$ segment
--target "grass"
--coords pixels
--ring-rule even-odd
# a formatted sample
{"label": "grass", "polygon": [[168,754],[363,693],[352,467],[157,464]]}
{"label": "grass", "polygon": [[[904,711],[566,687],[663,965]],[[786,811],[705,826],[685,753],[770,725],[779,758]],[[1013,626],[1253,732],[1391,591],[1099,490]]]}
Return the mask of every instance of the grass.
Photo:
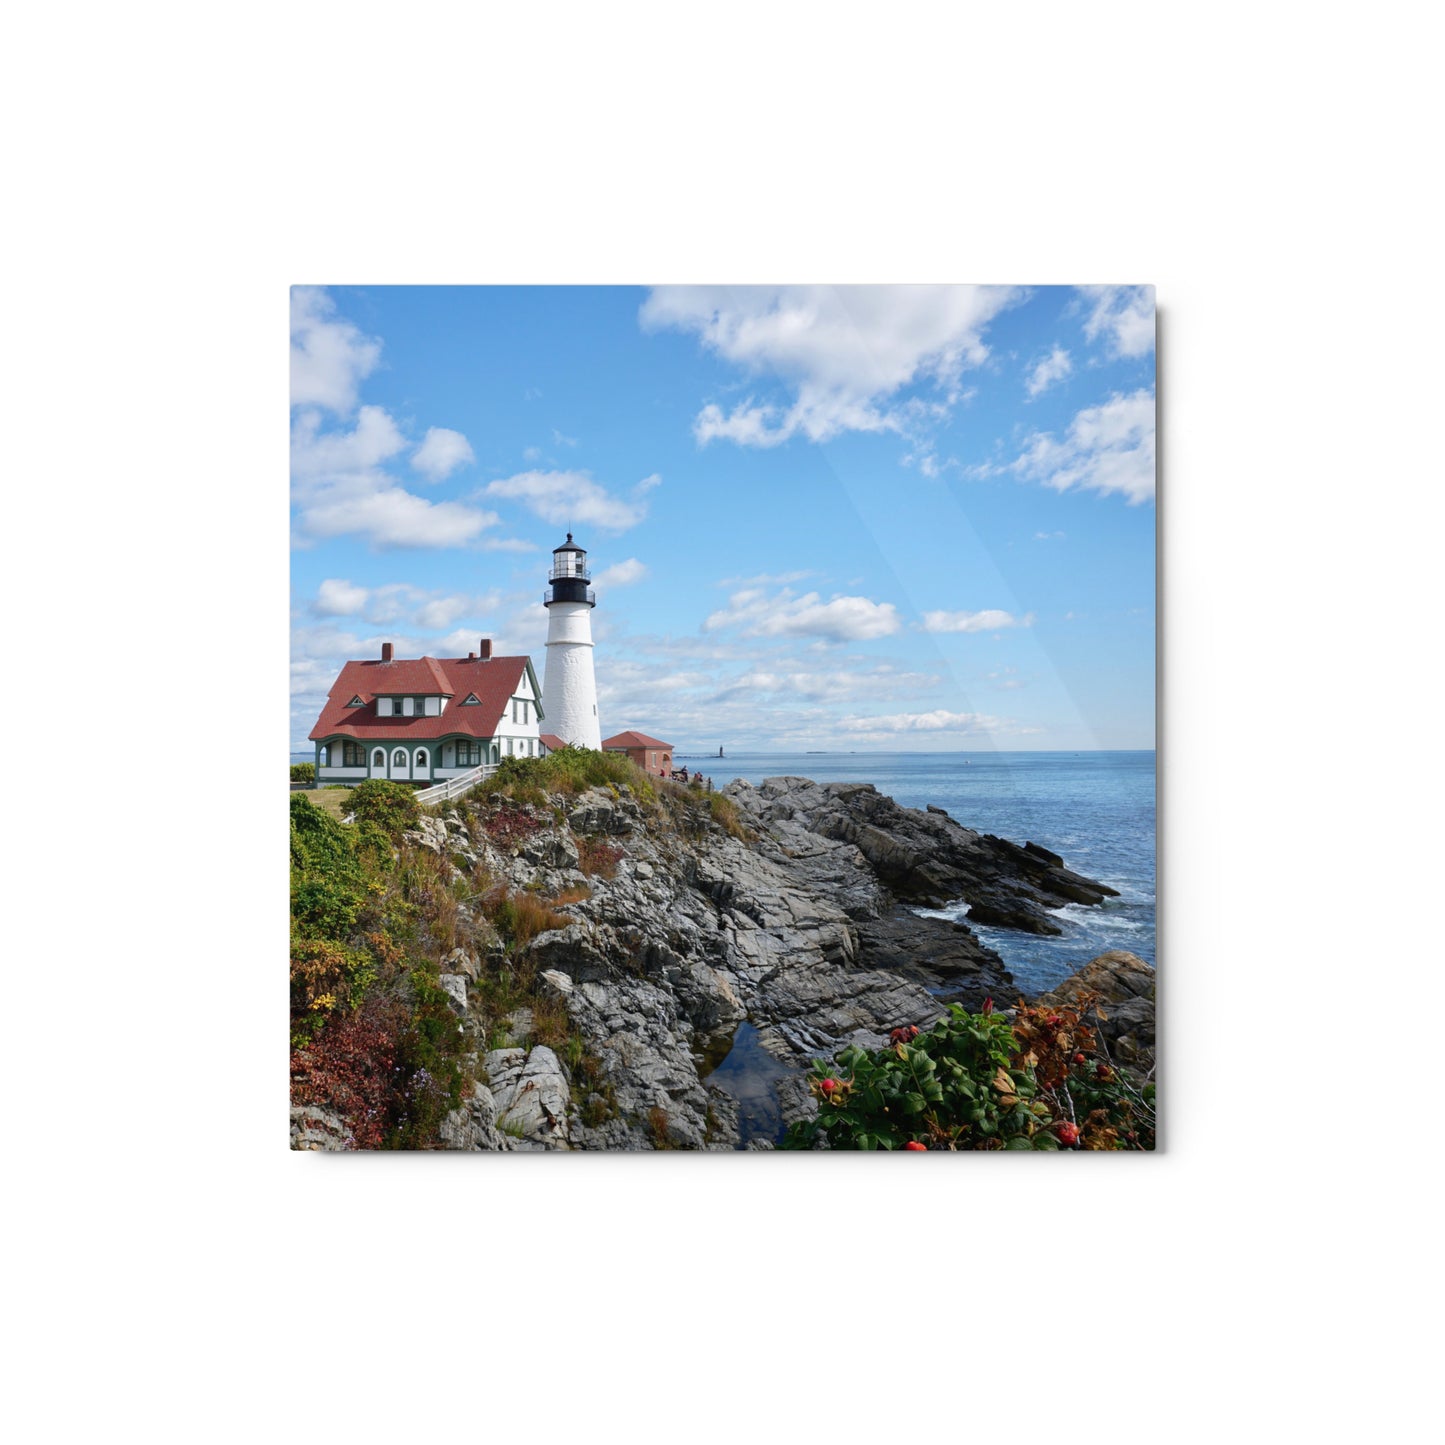
{"label": "grass", "polygon": [[307,790],[304,795],[312,804],[338,822],[342,820],[343,812],[350,812],[349,801],[352,789],[332,786],[313,790]]}

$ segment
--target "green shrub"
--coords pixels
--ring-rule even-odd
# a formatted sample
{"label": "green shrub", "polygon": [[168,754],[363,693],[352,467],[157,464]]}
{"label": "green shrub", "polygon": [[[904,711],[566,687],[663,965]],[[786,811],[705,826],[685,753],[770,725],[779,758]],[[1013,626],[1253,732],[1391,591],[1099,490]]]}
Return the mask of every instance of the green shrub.
{"label": "green shrub", "polygon": [[358,825],[373,824],[394,841],[405,829],[415,827],[420,817],[420,808],[413,790],[402,784],[380,779],[368,779],[353,789],[350,809]]}
{"label": "green shrub", "polygon": [[290,782],[314,782],[316,777],[316,767],[313,763],[290,764]]}
{"label": "green shrub", "polygon": [[529,802],[540,805],[547,793],[559,793],[570,796],[596,786],[628,786],[641,801],[653,802],[655,794],[651,778],[624,755],[568,746],[541,758],[503,758],[495,773],[471,791],[472,796],[485,797],[499,792],[518,802]]}
{"label": "green shrub", "polygon": [[312,804],[303,792],[290,798],[292,934],[303,939],[346,938],[356,926],[364,900],[364,877],[352,832]]}
{"label": "green shrub", "polygon": [[908,1027],[895,1030],[887,1049],[846,1048],[833,1062],[816,1061],[809,1086],[818,1102],[817,1117],[791,1125],[783,1147],[810,1148],[821,1138],[833,1149],[1056,1150],[1065,1145],[1091,1149],[1151,1149],[1154,1141],[1153,1085],[1140,1088],[1094,1051],[1095,1035],[1075,1009],[1034,1009],[1021,1004],[1015,1013],[1018,1028],[989,1004],[977,1015],[955,1006],[926,1033]]}

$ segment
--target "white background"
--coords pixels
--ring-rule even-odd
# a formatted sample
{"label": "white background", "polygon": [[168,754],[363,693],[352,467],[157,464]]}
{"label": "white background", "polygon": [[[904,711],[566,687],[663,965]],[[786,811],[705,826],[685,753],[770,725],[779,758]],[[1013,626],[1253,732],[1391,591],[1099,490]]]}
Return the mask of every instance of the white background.
{"label": "white background", "polygon": [[[949,1439],[1413,1441],[1424,1433],[1439,1130],[1438,655],[1433,613],[1439,484],[1438,93],[1424,6],[727,5],[376,6],[34,6],[7,26],[6,295],[9,967],[11,1417],[22,1440],[377,1440],[526,1435],[630,1441],[861,1439],[929,1430]],[[1158,1157],[631,1158],[323,1157],[286,1151],[283,808],[274,777],[287,740],[286,311],[291,282],[643,282],[695,280],[1153,282],[1160,302],[1163,934],[1168,1149]]]}

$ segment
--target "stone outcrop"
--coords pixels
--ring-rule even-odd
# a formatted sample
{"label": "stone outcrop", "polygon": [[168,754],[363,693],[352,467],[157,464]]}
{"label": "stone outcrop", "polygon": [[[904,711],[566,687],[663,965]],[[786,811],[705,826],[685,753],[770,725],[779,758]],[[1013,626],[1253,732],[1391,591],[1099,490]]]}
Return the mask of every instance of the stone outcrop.
{"label": "stone outcrop", "polygon": [[570,1107],[570,1081],[552,1048],[538,1044],[527,1050],[515,1047],[488,1052],[485,1062],[495,1113],[495,1128],[516,1140],[514,1147],[568,1147],[568,1118]]}
{"label": "stone outcrop", "polygon": [[1095,999],[1104,1018],[1090,1017],[1086,1020],[1096,1029],[1113,1059],[1141,1078],[1153,1075],[1155,1060],[1156,981],[1154,968],[1135,955],[1123,950],[1112,950],[1096,957],[1050,992],[1039,997],[1039,1003],[1079,1005],[1086,999]]}
{"label": "stone outcrop", "polygon": [[294,1106],[290,1111],[290,1147],[295,1150],[347,1151],[355,1146],[347,1123],[334,1111],[316,1105]]}
{"label": "stone outcrop", "polygon": [[[684,824],[647,813],[628,789],[599,788],[537,808],[513,809],[505,828],[462,813],[424,818],[411,840],[511,888],[581,897],[565,906],[568,922],[533,939],[519,958],[506,961],[481,918],[471,919],[478,937],[446,957],[442,986],[479,1034],[502,1025],[508,1043],[477,1058],[485,1084],[442,1128],[444,1146],[465,1149],[737,1148],[746,1130],[736,1099],[707,1077],[745,1020],[784,1082],[773,1090],[786,1121],[805,1105],[806,1090],[788,1086],[812,1058],[852,1044],[876,1048],[900,1024],[930,1025],[952,1000],[977,1009],[986,995],[1008,998],[1014,985],[1000,958],[965,925],[912,911],[966,898],[973,916],[1034,932],[1056,931],[1047,913],[1067,902],[1098,902],[1113,890],[1071,872],[1052,853],[966,830],[942,812],[903,809],[868,785],[824,785],[783,777],[754,788],[735,783],[723,791],[737,806],[750,835],[740,839],[696,812]],[[481,1017],[481,974],[504,963],[536,977],[542,997],[561,1003],[591,1062],[585,1079],[540,1042],[527,1049],[531,1028]],[[601,848],[608,866],[581,869]]]}
{"label": "stone outcrop", "polygon": [[925,812],[904,808],[869,784],[819,784],[806,779],[787,777],[766,780],[759,788],[735,782],[724,791],[766,827],[791,822],[820,837],[854,844],[878,880],[900,901],[936,908],[961,898],[970,904],[970,917],[979,922],[1043,935],[1062,932],[1047,914],[1067,903],[1098,904],[1117,890],[1066,869],[1058,856],[1031,842],[1023,846],[960,826],[943,810],[932,806]]}

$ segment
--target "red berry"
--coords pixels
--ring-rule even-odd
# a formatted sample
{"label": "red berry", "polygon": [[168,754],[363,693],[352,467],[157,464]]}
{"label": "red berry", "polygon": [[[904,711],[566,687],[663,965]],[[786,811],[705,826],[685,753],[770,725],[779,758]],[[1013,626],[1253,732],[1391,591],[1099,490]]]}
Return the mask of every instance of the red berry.
{"label": "red berry", "polygon": [[1081,1052],[1076,1052],[1073,1056],[1073,1062],[1076,1064],[1084,1064],[1086,1061],[1086,1056]]}
{"label": "red berry", "polygon": [[927,1145],[915,1140],[910,1140],[903,1146],[906,1151],[926,1151]]}
{"label": "red berry", "polygon": [[1106,1064],[1100,1063],[1096,1066],[1096,1074],[1099,1079],[1103,1080],[1107,1080],[1112,1077],[1112,1071]]}
{"label": "red berry", "polygon": [[1055,1014],[1047,1017],[1045,1021],[1046,1025],[1051,1028],[1058,1028],[1063,1021],[1059,1015]]}
{"label": "red berry", "polygon": [[836,1079],[830,1077],[821,1081],[820,1088],[825,1095],[831,1095],[838,1087]]}
{"label": "red berry", "polygon": [[1058,1137],[1065,1146],[1072,1147],[1077,1143],[1079,1136],[1079,1129],[1075,1124],[1066,1122],[1057,1126]]}

